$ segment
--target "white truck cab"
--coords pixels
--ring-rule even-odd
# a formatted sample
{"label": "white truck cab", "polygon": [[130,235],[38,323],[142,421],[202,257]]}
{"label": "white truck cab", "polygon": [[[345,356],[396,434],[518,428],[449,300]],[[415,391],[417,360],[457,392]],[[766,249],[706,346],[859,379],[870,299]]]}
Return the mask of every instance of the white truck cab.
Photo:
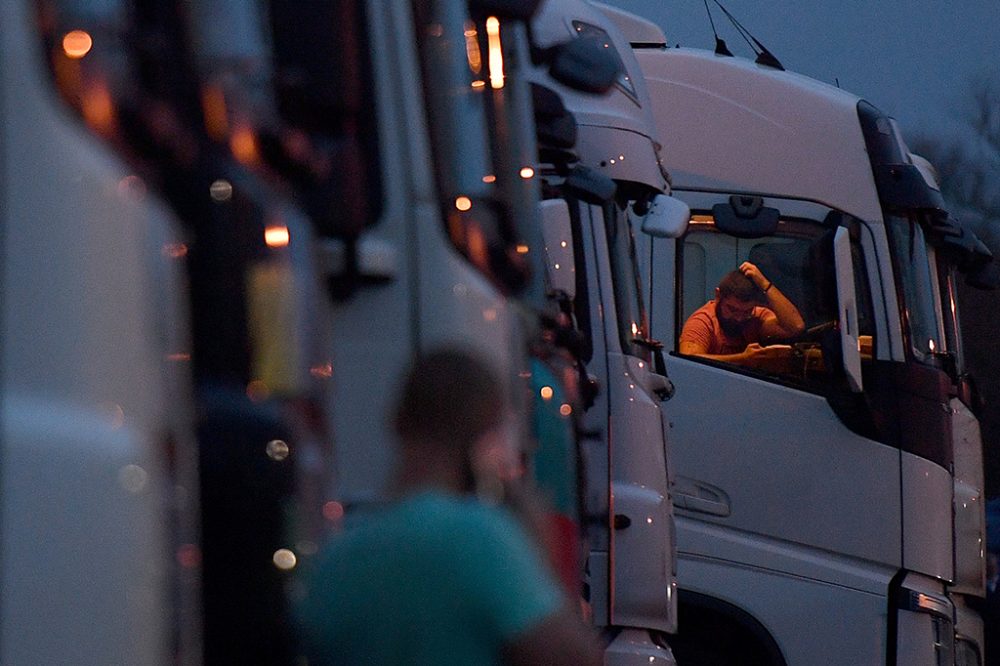
{"label": "white truck cab", "polygon": [[[532,40],[539,49],[573,38],[595,40],[610,56],[619,73],[613,87],[604,95],[569,89],[539,68],[533,74],[539,121],[549,280],[567,303],[578,334],[577,357],[598,387],[582,417],[582,445],[587,491],[584,512],[588,523],[587,596],[593,621],[608,636],[607,664],[674,663],[666,635],[676,628],[674,563],[669,454],[661,405],[673,392],[660,361],[657,343],[650,337],[643,293],[639,281],[632,220],[643,220],[660,235],[682,234],[688,219],[687,208],[669,196],[669,185],[659,160],[659,146],[644,82],[627,43],[607,14],[612,9],[586,2],[550,1],[543,6],[531,23]],[[561,118],[570,118],[574,130],[560,131]]]}
{"label": "white truck cab", "polygon": [[0,243],[2,350],[0,373],[0,662],[11,664],[99,663],[199,664],[197,472],[188,363],[190,353],[181,232],[177,220],[163,202],[148,194],[132,168],[104,145],[61,103],[46,66],[47,57],[68,58],[81,47],[65,32],[44,50],[34,3],[18,0],[0,5]]}
{"label": "white truck cab", "polygon": [[[939,194],[911,158],[893,121],[859,97],[801,76],[710,52],[666,48],[665,39],[650,39],[651,25],[636,18],[628,29],[649,88],[675,195],[692,207],[692,224],[683,239],[643,241],[640,253],[649,288],[652,333],[670,350],[667,366],[678,389],[671,405],[681,616],[674,653],[695,663],[954,663],[975,663],[981,653],[981,624],[956,592],[981,595],[981,446],[974,417],[962,401],[952,265],[974,270],[984,257],[967,231],[946,219]],[[680,353],[680,336],[690,314],[712,300],[721,278],[745,261],[753,263],[795,305],[805,322],[805,333],[789,339],[762,340],[769,353],[730,364]]]}

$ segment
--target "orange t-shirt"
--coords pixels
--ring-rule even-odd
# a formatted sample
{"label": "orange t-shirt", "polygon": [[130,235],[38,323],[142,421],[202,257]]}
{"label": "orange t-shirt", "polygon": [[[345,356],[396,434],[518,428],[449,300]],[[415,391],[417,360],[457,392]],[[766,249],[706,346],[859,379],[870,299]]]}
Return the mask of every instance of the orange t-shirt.
{"label": "orange t-shirt", "polygon": [[768,307],[754,306],[750,319],[748,319],[740,336],[734,337],[727,335],[721,327],[716,312],[716,301],[712,300],[694,312],[684,324],[680,337],[680,342],[690,342],[705,348],[705,353],[716,355],[741,353],[748,344],[761,341],[761,330],[764,320],[775,314]]}

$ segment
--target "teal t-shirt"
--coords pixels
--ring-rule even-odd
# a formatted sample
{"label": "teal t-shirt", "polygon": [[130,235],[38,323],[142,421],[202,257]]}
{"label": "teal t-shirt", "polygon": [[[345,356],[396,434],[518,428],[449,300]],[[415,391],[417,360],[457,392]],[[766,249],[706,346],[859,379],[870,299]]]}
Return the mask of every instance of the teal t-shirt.
{"label": "teal t-shirt", "polygon": [[321,554],[314,569],[306,576],[307,596],[300,609],[300,620],[314,663],[347,664],[463,665],[498,664],[503,645],[558,610],[563,605],[562,593],[545,568],[538,551],[514,517],[502,508],[486,506],[472,499],[428,492],[409,497],[389,506],[340,536]]}

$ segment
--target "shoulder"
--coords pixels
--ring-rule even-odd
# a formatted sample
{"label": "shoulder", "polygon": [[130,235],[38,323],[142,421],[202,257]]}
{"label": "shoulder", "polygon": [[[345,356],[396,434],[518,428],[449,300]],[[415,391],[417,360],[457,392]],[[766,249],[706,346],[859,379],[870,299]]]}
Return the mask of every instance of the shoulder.
{"label": "shoulder", "polygon": [[690,315],[683,325],[681,335],[682,339],[686,338],[690,339],[693,336],[700,339],[714,334],[717,322],[715,312],[715,301],[713,300],[702,306]]}
{"label": "shoulder", "polygon": [[685,325],[692,324],[713,325],[716,319],[715,310],[715,301],[713,300],[705,304],[693,312],[688,319]]}

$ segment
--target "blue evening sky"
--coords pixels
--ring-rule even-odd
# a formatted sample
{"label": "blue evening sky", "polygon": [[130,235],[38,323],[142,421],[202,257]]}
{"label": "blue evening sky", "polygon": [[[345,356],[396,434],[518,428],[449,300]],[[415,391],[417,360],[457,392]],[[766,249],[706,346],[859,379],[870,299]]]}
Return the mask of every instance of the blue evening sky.
{"label": "blue evening sky", "polygon": [[[728,10],[789,69],[833,84],[838,78],[841,87],[865,98],[899,120],[906,135],[956,132],[973,77],[1000,73],[1000,2],[996,0],[845,0],[721,0]],[[715,45],[703,0],[603,0],[654,21],[663,28],[671,45],[711,49]],[[714,3],[709,0],[717,28],[735,55],[753,57],[749,48]]]}

